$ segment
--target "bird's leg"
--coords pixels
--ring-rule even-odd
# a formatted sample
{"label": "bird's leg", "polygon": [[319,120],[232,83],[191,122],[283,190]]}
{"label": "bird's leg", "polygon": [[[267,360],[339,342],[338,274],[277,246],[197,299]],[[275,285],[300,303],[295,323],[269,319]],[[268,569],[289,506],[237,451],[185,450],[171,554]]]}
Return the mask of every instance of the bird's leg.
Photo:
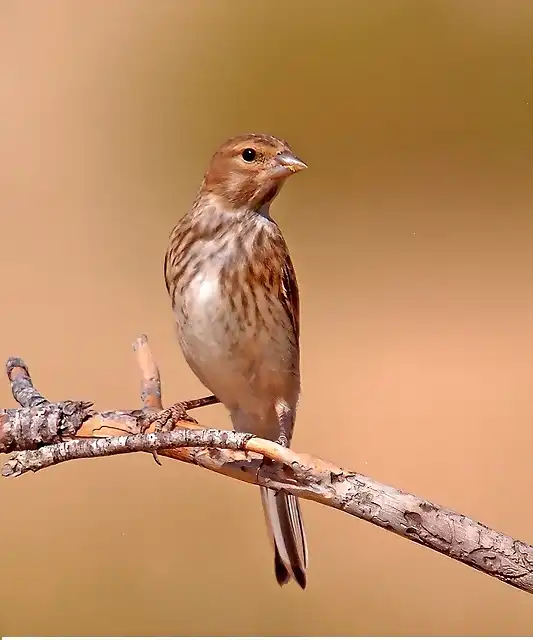
{"label": "bird's leg", "polygon": [[288,449],[292,437],[292,433],[294,425],[294,412],[291,408],[285,401],[280,399],[276,403],[275,409],[278,418],[279,428],[279,436],[276,441],[276,443]]}
{"label": "bird's leg", "polygon": [[[275,411],[278,419],[279,429],[279,435],[275,442],[281,446],[287,448],[289,447],[293,429],[294,421],[294,413],[288,405],[284,401],[280,400],[276,403]],[[274,466],[278,463],[275,463],[271,460],[264,458],[260,465],[260,469],[264,466]]]}

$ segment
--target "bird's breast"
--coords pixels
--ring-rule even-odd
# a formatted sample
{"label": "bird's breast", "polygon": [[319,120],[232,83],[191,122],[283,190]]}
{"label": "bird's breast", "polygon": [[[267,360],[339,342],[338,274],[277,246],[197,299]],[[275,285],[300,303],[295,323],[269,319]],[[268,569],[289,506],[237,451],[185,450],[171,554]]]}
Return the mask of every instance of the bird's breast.
{"label": "bird's breast", "polygon": [[[252,291],[249,285],[242,280],[240,273],[228,273],[227,269],[210,267],[205,269],[192,279],[188,287],[183,291],[181,304],[177,316],[181,347],[188,363],[201,381],[228,407],[245,407],[248,412],[260,415],[270,412],[277,398],[285,398],[292,403],[296,402],[299,391],[298,350],[290,329],[290,324],[281,305],[261,290]],[[228,285],[227,278],[234,279],[233,287]]]}
{"label": "bird's breast", "polygon": [[203,269],[198,275],[192,278],[188,286],[182,292],[180,308],[178,310],[178,325],[183,339],[193,339],[205,344],[205,348],[213,349],[223,340],[229,313],[229,310],[222,282],[220,269],[215,268]]}

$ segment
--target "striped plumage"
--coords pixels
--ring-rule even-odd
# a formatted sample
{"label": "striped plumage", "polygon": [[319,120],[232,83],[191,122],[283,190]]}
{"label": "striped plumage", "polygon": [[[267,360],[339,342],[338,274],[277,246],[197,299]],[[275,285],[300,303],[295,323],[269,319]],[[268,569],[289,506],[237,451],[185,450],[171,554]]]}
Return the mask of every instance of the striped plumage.
{"label": "striped plumage", "polygon": [[[188,364],[203,384],[229,409],[234,429],[290,445],[300,389],[299,358],[299,298],[296,278],[286,243],[278,226],[270,217],[269,207],[288,175],[306,167],[292,153],[286,142],[270,136],[252,134],[231,139],[214,155],[191,211],[181,219],[171,233],[165,261],[165,280],[172,302],[181,346]],[[279,584],[284,584],[293,576],[303,589],[306,583],[307,549],[298,501],[295,497],[261,488],[261,494],[266,520],[275,551],[275,572]]]}

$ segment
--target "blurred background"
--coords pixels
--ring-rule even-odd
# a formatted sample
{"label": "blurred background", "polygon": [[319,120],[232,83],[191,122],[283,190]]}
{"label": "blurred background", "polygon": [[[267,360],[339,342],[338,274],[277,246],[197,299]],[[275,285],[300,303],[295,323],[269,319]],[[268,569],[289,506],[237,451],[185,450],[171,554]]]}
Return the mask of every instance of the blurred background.
{"label": "blurred background", "polygon": [[[4,310],[0,324],[0,359],[16,354],[26,359],[38,388],[51,399],[90,398],[100,409],[138,406],[138,378],[130,343],[146,331],[161,368],[166,403],[205,393],[180,356],[162,275],[162,262],[169,230],[190,205],[212,152],[228,136],[247,131],[266,131],[287,139],[310,168],[287,185],[273,210],[290,244],[301,287],[303,391],[293,448],[321,456],[464,513],[514,537],[533,543],[533,376],[532,3],[528,0],[361,0],[237,2],[217,0],[0,0],[0,265]],[[67,464],[0,484],[1,526],[0,632],[5,635],[405,635],[533,635],[533,599],[522,592],[368,524],[310,502],[303,505],[311,553],[308,591],[276,586],[256,488],[169,460],[157,467],[150,456],[141,454]],[[229,426],[224,409],[217,406],[194,413],[206,425]],[[0,387],[0,406],[14,406],[6,380]]]}

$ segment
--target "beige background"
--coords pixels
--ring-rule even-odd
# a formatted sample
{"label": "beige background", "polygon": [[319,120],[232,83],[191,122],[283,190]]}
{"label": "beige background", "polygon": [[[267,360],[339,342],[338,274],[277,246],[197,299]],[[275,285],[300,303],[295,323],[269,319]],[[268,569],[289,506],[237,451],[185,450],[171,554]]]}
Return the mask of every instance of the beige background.
{"label": "beige background", "polygon": [[[146,331],[161,367],[167,401],[198,396],[204,391],[184,363],[177,345],[162,276],[162,260],[170,228],[191,202],[211,152],[228,136],[252,129],[284,136],[311,168],[288,183],[274,210],[291,247],[302,290],[303,392],[294,445],[446,505],[516,537],[533,543],[533,354],[532,37],[533,4],[527,0],[383,0],[234,2],[211,0],[0,0],[0,213],[3,310],[0,327],[0,357],[24,356],[40,389],[51,398],[92,398],[99,408],[137,406],[138,380],[129,343]],[[72,463],[14,481],[0,480],[1,527],[0,631],[4,634],[348,634],[533,634],[533,597],[372,526],[311,503],[303,504],[312,556],[308,591],[276,587],[256,489],[169,460],[159,469],[148,455],[136,456]],[[213,408],[196,415],[210,425],[229,425],[223,408]],[[0,406],[13,406],[6,381],[0,387]]]}

